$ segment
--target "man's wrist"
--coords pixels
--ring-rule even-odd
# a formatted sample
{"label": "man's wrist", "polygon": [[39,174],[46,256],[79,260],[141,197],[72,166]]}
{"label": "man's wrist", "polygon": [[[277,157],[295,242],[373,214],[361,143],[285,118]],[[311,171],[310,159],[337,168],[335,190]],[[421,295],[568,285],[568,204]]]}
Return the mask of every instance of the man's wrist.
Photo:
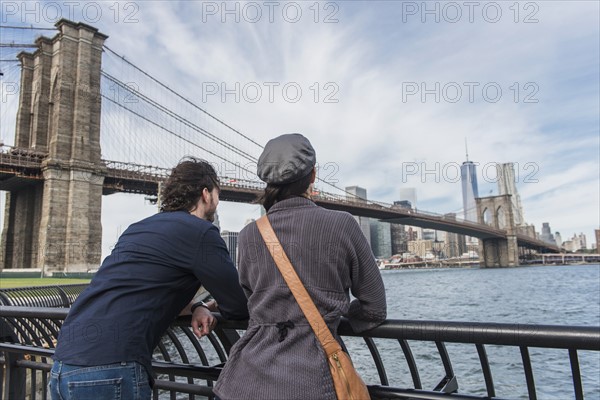
{"label": "man's wrist", "polygon": [[208,310],[210,311],[210,310],[207,304],[202,301],[198,301],[198,302],[193,303],[191,307],[191,313],[193,314],[195,310],[199,307],[204,307]]}

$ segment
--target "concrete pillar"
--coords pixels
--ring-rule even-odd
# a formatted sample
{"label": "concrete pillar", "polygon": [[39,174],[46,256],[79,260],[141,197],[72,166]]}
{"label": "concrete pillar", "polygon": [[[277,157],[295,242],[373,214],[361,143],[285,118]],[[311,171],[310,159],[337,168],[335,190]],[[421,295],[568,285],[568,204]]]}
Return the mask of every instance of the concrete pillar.
{"label": "concrete pillar", "polygon": [[[23,80],[28,80],[22,87],[17,123],[16,141],[17,146],[48,153],[42,164],[44,183],[22,194],[18,192],[11,193],[7,205],[2,247],[5,267],[41,268],[47,273],[58,272],[82,272],[99,267],[101,254],[101,209],[102,187],[106,169],[101,161],[100,140],[100,73],[103,42],[107,37],[90,26],[61,19],[56,23],[59,33],[52,39],[40,38],[35,41],[39,48],[32,54],[22,53]],[[14,244],[7,243],[12,237]]]}

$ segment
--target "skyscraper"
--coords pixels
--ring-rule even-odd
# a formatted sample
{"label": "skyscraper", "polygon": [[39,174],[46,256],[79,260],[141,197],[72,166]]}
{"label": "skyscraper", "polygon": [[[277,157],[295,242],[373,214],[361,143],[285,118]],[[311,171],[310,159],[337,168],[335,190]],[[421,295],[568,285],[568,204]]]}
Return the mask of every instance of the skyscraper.
{"label": "skyscraper", "polygon": [[[406,188],[399,188],[399,201],[406,205],[408,204],[413,210],[417,210],[417,197],[416,188],[412,187]],[[418,227],[414,227],[413,229],[419,238],[422,236],[422,228]]]}
{"label": "skyscraper", "polygon": [[553,234],[552,234],[550,226],[548,222],[544,222],[542,225],[542,231],[540,237],[540,239],[550,244],[556,244],[556,241]]}
{"label": "skyscraper", "polygon": [[238,232],[222,231],[221,236],[223,239],[229,252],[234,265],[237,269],[237,254]]}
{"label": "skyscraper", "polygon": [[463,202],[464,218],[465,220],[470,221],[477,222],[477,211],[475,198],[479,197],[476,170],[476,165],[472,162],[468,160],[468,150],[466,156],[466,160],[461,167],[461,178]]}
{"label": "skyscraper", "polygon": [[[391,227],[391,245],[392,255],[400,254],[404,253],[408,251],[407,243],[408,241],[405,226],[397,223],[392,223],[390,229]],[[402,200],[398,201],[394,201],[392,208],[400,208],[411,209],[412,207],[410,202],[406,200]]]}
{"label": "skyscraper", "polygon": [[[351,186],[345,188],[347,200],[366,203],[367,197],[367,193],[366,189],[358,186]],[[364,217],[360,217],[354,216],[360,227],[365,237],[371,246],[371,235],[369,218]]]}
{"label": "skyscraper", "polygon": [[514,163],[506,163],[502,164],[497,164],[498,190],[500,195],[511,195],[511,199],[515,225],[519,226],[524,224],[524,217],[520,197],[517,190],[514,167]]}
{"label": "skyscraper", "polygon": [[375,219],[370,219],[371,247],[374,254],[376,258],[390,258],[392,255],[392,251],[391,230],[390,223],[379,221]]}
{"label": "skyscraper", "polygon": [[600,253],[600,229],[595,229],[595,236],[596,244],[596,248]]}
{"label": "skyscraper", "polygon": [[[461,179],[463,202],[463,217],[465,221],[478,222],[477,207],[475,198],[479,197],[478,190],[476,167],[475,163],[474,163],[468,159],[468,150],[466,141],[465,139],[466,160],[461,167]],[[473,245],[479,242],[477,238],[466,236],[464,242]]]}
{"label": "skyscraper", "polygon": [[556,231],[554,235],[556,244],[559,248],[562,247],[563,242],[562,239],[560,232]]}
{"label": "skyscraper", "polygon": [[417,207],[416,200],[417,202],[416,189],[414,188],[400,188],[399,192],[400,196],[400,201],[408,201],[412,207],[412,208],[416,208]]}

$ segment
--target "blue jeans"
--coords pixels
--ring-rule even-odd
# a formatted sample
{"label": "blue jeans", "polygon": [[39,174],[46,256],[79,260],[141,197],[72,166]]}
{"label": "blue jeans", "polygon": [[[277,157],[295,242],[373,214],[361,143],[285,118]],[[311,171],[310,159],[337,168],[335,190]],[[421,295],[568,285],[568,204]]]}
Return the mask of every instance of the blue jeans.
{"label": "blue jeans", "polygon": [[146,370],[142,365],[136,362],[126,362],[94,366],[80,366],[65,364],[59,361],[55,361],[50,373],[49,392],[52,400],[147,400],[151,398],[152,392]]}

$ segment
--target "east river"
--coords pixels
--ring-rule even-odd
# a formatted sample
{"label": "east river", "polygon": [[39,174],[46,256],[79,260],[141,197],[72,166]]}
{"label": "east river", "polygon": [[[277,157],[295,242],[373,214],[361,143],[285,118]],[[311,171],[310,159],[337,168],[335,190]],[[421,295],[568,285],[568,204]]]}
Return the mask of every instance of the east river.
{"label": "east river", "polygon": [[[550,325],[572,325],[600,327],[600,265],[571,265],[567,266],[535,266],[501,269],[466,269],[386,270],[382,272],[387,294],[389,319],[492,322]],[[551,349],[530,348],[530,352],[538,399],[566,399],[574,397],[568,351]],[[527,398],[527,391],[519,348],[486,346],[496,390],[496,396],[508,398]],[[455,373],[458,377],[459,393],[485,395],[485,385],[475,346],[463,344],[446,344]],[[424,389],[433,389],[445,374],[434,343],[409,342],[414,353]],[[411,376],[399,345],[388,340],[376,340],[392,386],[412,387]],[[600,352],[587,352],[579,351],[585,398],[600,399]],[[366,381],[374,384],[378,382],[376,372],[361,368]],[[367,355],[367,350],[354,350],[350,343],[351,354],[358,351],[362,362]]]}

